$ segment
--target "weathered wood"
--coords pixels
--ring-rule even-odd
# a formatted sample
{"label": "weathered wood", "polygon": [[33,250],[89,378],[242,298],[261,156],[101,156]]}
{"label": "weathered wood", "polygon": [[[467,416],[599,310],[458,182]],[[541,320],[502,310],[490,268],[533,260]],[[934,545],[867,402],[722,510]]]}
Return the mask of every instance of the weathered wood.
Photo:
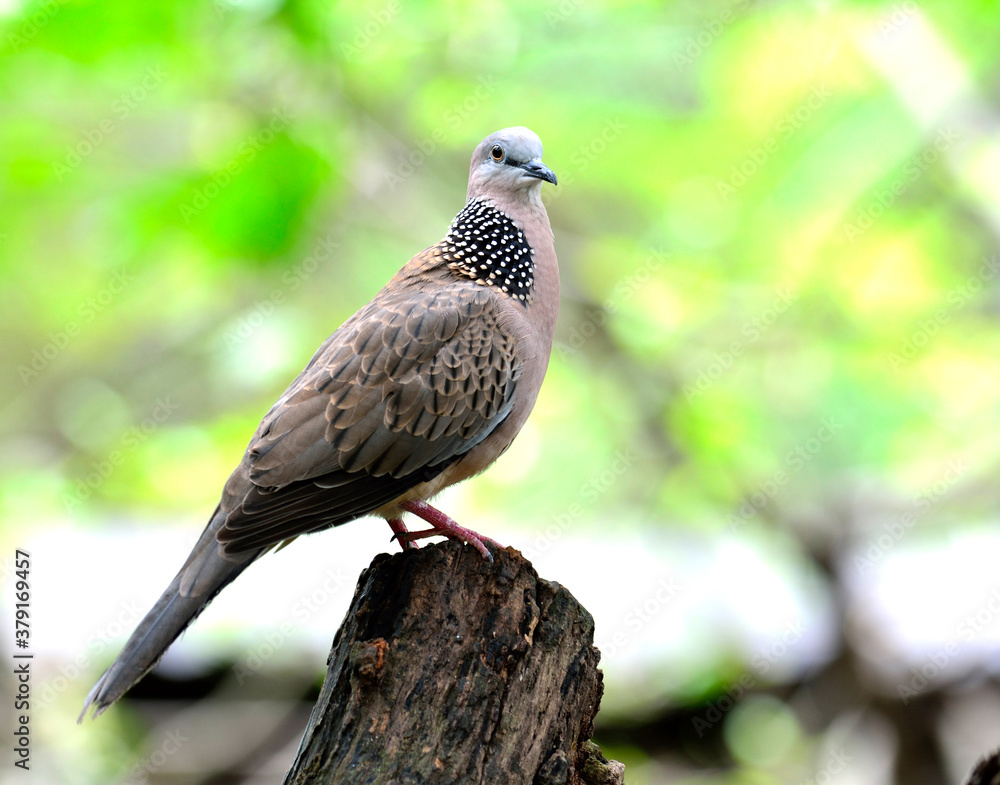
{"label": "weathered wood", "polygon": [[1000,750],[996,750],[991,753],[980,760],[970,777],[967,785],[1000,785]]}
{"label": "weathered wood", "polygon": [[483,785],[611,785],[622,782],[622,764],[606,762],[590,738],[603,689],[592,616],[561,585],[540,579],[530,563],[512,548],[497,552],[492,566],[472,548],[449,542],[391,556],[380,554],[361,575],[352,605],[333,642],[325,683],[285,785],[328,783],[342,785],[479,783]]}

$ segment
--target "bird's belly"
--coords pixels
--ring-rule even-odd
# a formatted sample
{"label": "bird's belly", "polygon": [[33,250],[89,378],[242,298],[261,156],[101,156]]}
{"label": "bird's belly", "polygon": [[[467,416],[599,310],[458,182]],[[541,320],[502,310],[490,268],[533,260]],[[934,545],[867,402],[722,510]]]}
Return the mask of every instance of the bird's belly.
{"label": "bird's belly", "polygon": [[510,446],[519,427],[510,434],[502,425],[497,431],[431,480],[415,486],[390,503],[376,510],[374,514],[387,519],[397,518],[402,515],[399,505],[406,501],[417,500],[428,501],[446,488],[477,475],[486,469]]}

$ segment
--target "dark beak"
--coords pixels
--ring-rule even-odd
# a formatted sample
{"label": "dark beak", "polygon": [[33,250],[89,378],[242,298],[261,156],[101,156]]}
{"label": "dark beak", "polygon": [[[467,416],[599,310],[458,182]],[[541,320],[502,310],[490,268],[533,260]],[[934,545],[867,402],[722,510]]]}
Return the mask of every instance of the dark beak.
{"label": "dark beak", "polygon": [[531,161],[521,164],[519,168],[523,169],[529,176],[546,181],[557,186],[557,178],[554,172],[547,167],[542,162],[537,161]]}

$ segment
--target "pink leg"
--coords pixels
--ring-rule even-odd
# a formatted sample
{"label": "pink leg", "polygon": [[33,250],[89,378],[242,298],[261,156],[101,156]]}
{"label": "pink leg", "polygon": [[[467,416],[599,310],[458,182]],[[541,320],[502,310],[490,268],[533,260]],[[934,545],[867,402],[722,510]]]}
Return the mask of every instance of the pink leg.
{"label": "pink leg", "polygon": [[393,539],[398,539],[403,550],[412,549],[416,549],[419,547],[416,543],[402,537],[409,533],[405,524],[401,518],[394,518],[387,521],[394,534]]}
{"label": "pink leg", "polygon": [[462,540],[476,548],[491,564],[494,559],[486,546],[486,542],[498,548],[504,548],[499,543],[487,537],[478,534],[461,526],[447,515],[425,502],[417,500],[402,502],[399,506],[406,511],[418,516],[430,524],[434,528],[413,532],[402,531],[397,533],[397,539],[410,543],[414,540],[439,535],[452,539]]}

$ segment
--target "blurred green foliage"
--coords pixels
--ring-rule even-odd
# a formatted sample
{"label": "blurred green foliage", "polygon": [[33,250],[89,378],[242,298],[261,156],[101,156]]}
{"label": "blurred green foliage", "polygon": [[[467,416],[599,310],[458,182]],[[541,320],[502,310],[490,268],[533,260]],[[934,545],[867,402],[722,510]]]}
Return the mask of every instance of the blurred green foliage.
{"label": "blurred green foliage", "polygon": [[[416,251],[436,241],[463,202],[469,151],[489,131],[525,124],[541,135],[561,185],[545,190],[564,281],[556,351],[533,419],[509,454],[470,490],[472,502],[531,528],[586,500],[576,529],[689,527],[723,536],[781,525],[787,544],[838,539],[838,512],[866,482],[906,500],[928,493],[960,461],[968,488],[993,475],[1000,459],[997,288],[1000,161],[995,96],[1000,17],[990,3],[781,2],[427,3],[227,2],[6,2],[0,30],[0,309],[3,313],[0,508],[7,544],[24,529],[62,521],[98,527],[111,515],[210,509],[260,417],[320,342]],[[996,495],[971,493],[961,504],[935,508],[928,521],[972,522]]]}

